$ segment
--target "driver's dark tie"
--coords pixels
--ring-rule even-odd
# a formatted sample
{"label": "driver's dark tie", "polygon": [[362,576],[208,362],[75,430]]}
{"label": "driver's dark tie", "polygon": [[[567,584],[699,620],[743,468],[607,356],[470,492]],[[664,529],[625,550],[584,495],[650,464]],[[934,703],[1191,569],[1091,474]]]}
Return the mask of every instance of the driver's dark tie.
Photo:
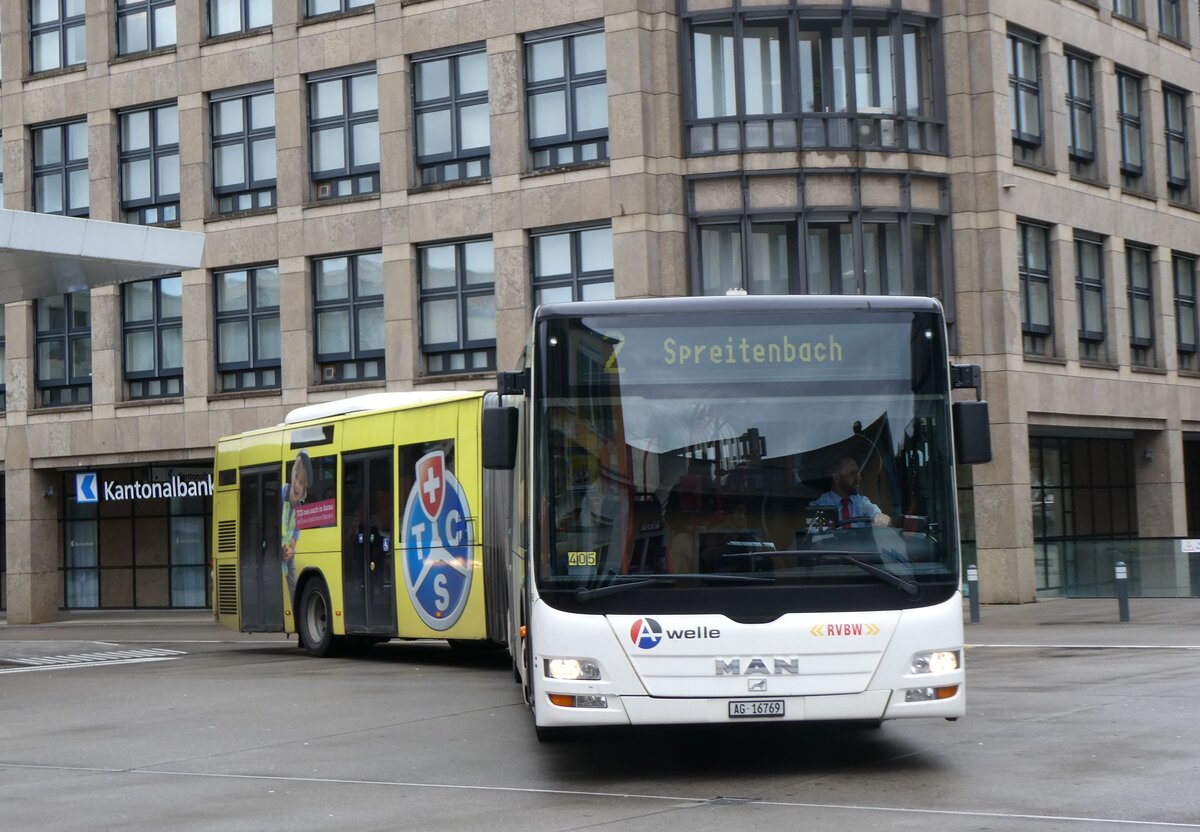
{"label": "driver's dark tie", "polygon": [[841,502],[842,512],[842,518],[844,522],[848,522],[851,518],[851,511],[850,509],[851,501],[848,496],[842,498]]}

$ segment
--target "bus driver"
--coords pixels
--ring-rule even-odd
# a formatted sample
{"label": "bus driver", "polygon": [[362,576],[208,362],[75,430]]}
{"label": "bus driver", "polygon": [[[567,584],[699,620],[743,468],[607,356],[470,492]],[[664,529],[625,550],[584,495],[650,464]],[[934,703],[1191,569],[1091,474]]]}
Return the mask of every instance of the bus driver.
{"label": "bus driver", "polygon": [[832,488],[810,503],[811,506],[832,506],[837,508],[837,518],[836,527],[841,528],[865,528],[869,525],[880,526],[890,526],[890,518],[872,501],[859,493],[861,474],[857,463],[852,457],[842,457],[835,466],[832,475]]}

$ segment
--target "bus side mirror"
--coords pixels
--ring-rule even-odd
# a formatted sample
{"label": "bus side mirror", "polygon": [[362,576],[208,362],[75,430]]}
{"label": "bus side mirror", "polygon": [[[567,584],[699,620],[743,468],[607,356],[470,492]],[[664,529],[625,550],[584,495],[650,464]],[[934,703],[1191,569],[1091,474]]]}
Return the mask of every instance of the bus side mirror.
{"label": "bus side mirror", "polygon": [[978,464],[987,463],[992,460],[989,415],[986,401],[960,401],[952,403],[953,432],[957,464]]}
{"label": "bus side mirror", "polygon": [[518,432],[518,409],[514,407],[497,407],[483,409],[482,434],[482,448],[483,468],[490,470],[511,470],[515,467]]}

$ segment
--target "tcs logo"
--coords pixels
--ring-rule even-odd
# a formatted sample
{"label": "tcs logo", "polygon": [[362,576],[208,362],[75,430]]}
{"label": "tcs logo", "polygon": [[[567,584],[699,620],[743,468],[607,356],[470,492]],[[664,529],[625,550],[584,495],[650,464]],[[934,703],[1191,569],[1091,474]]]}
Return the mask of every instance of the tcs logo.
{"label": "tcs logo", "polygon": [[657,621],[651,618],[643,618],[634,622],[630,631],[631,641],[641,649],[650,649],[657,646],[663,638],[663,629]]}
{"label": "tcs logo", "polygon": [[424,456],[416,463],[414,484],[408,496],[401,527],[404,534],[403,569],[406,588],[420,619],[434,630],[443,631],[453,626],[461,616],[465,608],[471,584],[473,536],[470,520],[471,514],[466,495],[456,477],[446,466],[443,451],[435,451]]}

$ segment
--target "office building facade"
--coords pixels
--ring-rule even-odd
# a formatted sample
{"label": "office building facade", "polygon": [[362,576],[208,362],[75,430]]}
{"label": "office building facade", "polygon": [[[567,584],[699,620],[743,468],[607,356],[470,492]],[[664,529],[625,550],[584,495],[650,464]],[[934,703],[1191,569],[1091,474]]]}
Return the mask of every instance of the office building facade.
{"label": "office building facade", "polygon": [[542,301],[725,293],[928,294],[943,301],[959,358],[981,364],[992,412],[995,462],[960,475],[966,549],[980,567],[984,600],[1022,602],[1068,589],[1077,540],[1187,537],[1200,491],[1200,359],[1196,358],[1196,261],[1200,256],[1194,80],[1200,76],[1200,11],[1195,0],[869,0],[829,3],[739,0],[16,0],[0,5],[0,119],[5,207],[206,232],[204,268],[7,305],[4,312],[5,594],[10,620],[48,620],[62,608],[204,606],[208,601],[209,467],[218,436],[276,422],[296,406],[377,390],[492,387],[494,371],[516,362],[533,308]]}

